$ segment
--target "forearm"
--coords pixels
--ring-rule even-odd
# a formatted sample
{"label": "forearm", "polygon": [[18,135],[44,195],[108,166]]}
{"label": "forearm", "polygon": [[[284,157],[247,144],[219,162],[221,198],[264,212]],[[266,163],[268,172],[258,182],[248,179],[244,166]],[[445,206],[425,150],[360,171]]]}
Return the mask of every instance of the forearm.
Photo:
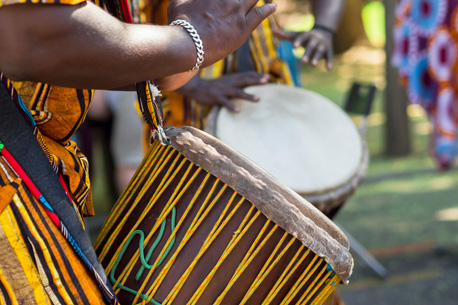
{"label": "forearm", "polygon": [[312,3],[312,11],[315,18],[315,24],[327,27],[335,31],[339,24],[344,8],[346,0],[313,0]]}
{"label": "forearm", "polygon": [[178,91],[182,88],[187,86],[188,84],[194,77],[198,71],[198,70],[193,71],[195,72],[189,72],[189,71],[172,75],[167,77],[161,78],[154,81],[159,90],[163,92]]}
{"label": "forearm", "polygon": [[0,8],[0,27],[9,29],[8,33],[0,35],[0,70],[13,79],[45,82],[50,84],[78,88],[92,88],[107,89],[125,86],[143,80],[160,78],[189,70],[195,63],[196,53],[194,44],[187,32],[178,26],[131,25],[124,24],[92,4],[74,6],[58,5],[29,5],[25,4],[8,6]]}

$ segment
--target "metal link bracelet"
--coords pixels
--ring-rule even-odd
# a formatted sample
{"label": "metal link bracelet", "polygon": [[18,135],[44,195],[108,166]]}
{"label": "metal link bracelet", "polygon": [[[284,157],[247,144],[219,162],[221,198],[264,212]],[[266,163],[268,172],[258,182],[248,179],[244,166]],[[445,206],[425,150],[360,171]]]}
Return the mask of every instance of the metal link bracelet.
{"label": "metal link bracelet", "polygon": [[178,25],[184,28],[189,34],[192,38],[194,42],[196,48],[197,54],[196,63],[192,69],[188,72],[192,72],[200,68],[204,60],[204,53],[202,40],[201,40],[199,35],[193,26],[188,22],[184,20],[180,19],[174,21],[169,25]]}

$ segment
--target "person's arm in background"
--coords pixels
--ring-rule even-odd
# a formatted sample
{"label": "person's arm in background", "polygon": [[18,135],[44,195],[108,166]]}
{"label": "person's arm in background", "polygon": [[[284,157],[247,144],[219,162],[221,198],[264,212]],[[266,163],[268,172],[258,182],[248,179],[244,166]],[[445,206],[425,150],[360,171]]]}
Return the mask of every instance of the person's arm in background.
{"label": "person's arm in background", "polygon": [[[76,88],[107,89],[127,86],[134,83],[150,79],[156,79],[180,73],[188,73],[190,78],[192,74],[187,72],[196,63],[196,48],[189,34],[180,26],[135,25],[122,23],[90,2],[77,5],[32,4],[8,5],[0,7],[0,28],[3,29],[0,38],[0,71],[13,80],[24,81],[36,81],[50,84]],[[256,0],[230,0],[218,1],[218,5],[213,5],[214,0],[175,0],[169,7],[170,20],[183,19],[188,21],[195,27],[203,42],[205,55],[204,66],[209,65],[231,53],[246,40],[252,31],[262,20],[275,11],[275,5],[267,5],[255,8]]]}
{"label": "person's arm in background", "polygon": [[277,29],[276,34],[279,38],[288,40],[292,42],[294,47],[304,47],[305,51],[302,57],[302,62],[307,63],[314,67],[317,65],[320,59],[325,58],[327,69],[331,69],[333,64],[333,44],[334,34],[341,18],[346,0],[312,0],[312,10],[315,20],[315,25],[310,31],[304,32],[287,32]]}

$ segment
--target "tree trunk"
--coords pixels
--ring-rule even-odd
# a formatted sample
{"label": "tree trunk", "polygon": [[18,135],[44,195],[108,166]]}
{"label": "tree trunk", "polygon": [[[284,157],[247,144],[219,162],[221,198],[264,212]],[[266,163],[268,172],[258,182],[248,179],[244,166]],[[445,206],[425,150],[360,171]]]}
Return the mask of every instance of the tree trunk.
{"label": "tree trunk", "polygon": [[393,35],[394,16],[395,8],[395,1],[385,0],[386,41],[385,47],[386,55],[386,77],[385,100],[386,121],[385,128],[386,149],[385,152],[387,156],[403,156],[408,155],[411,151],[411,146],[409,130],[409,122],[407,114],[407,97],[405,89],[398,83],[398,70],[391,65],[391,55],[394,48],[393,43],[394,42]]}

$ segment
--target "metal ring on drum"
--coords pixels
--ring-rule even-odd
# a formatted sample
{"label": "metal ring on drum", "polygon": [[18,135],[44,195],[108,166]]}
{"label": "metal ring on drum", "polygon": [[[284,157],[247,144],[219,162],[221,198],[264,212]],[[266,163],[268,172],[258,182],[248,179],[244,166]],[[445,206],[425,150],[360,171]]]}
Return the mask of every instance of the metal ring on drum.
{"label": "metal ring on drum", "polygon": [[369,160],[369,154],[364,140],[350,117],[340,108],[327,98],[306,89],[277,84],[268,84],[246,88],[245,91],[260,98],[257,103],[239,99],[232,100],[240,108],[240,112],[235,113],[224,108],[214,107],[207,118],[205,131],[218,138],[256,163],[280,181],[305,198],[328,216],[353,194],[366,174]]}

